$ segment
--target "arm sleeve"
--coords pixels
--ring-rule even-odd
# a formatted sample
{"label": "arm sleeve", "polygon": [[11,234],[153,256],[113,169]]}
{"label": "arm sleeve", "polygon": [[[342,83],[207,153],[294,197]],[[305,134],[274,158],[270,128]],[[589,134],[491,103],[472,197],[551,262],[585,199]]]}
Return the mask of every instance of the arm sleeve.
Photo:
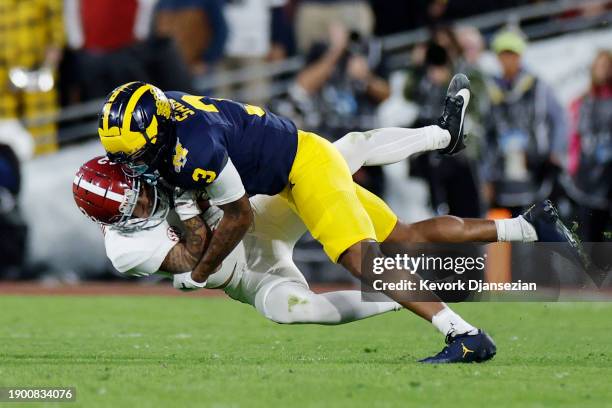
{"label": "arm sleeve", "polygon": [[212,206],[217,206],[227,204],[235,201],[245,195],[245,190],[239,174],[237,170],[229,158],[228,158],[225,166],[216,179],[206,189],[209,197],[209,201]]}

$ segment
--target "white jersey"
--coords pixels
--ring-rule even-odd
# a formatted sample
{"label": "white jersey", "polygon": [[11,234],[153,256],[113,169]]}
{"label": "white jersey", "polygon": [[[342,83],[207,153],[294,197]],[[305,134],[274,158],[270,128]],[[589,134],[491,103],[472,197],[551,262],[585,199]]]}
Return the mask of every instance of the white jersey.
{"label": "white jersey", "polygon": [[170,251],[179,241],[179,232],[166,221],[162,221],[164,222],[153,228],[131,233],[124,233],[118,230],[111,228],[105,229],[105,243],[106,253],[115,268],[124,275],[142,277],[158,272],[166,256]]}
{"label": "white jersey", "polygon": [[[161,268],[163,261],[174,246],[180,242],[180,231],[165,220],[158,225],[149,229],[126,233],[110,228],[105,231],[105,241],[106,253],[116,270],[125,275],[130,276],[143,277],[159,272],[164,272]],[[217,288],[226,284],[234,272],[231,260],[235,260],[234,267],[239,262],[244,263],[244,246],[240,243],[228,257],[228,262],[223,264],[219,271],[209,277],[206,288]]]}
{"label": "white jersey", "polygon": [[[254,213],[254,223],[243,239],[223,262],[220,270],[211,275],[207,281],[206,287],[212,289],[222,287],[229,296],[237,300],[254,305],[256,296],[264,286],[268,288],[273,284],[291,280],[307,285],[306,281],[293,262],[292,257],[293,249],[298,239],[307,231],[303,223],[281,197],[258,195],[250,198],[251,205]],[[170,251],[180,240],[178,230],[165,221],[154,228],[126,233],[110,228],[105,230],[105,241],[106,253],[115,268],[123,274],[131,276],[147,276],[157,272],[164,272],[159,268]]]}

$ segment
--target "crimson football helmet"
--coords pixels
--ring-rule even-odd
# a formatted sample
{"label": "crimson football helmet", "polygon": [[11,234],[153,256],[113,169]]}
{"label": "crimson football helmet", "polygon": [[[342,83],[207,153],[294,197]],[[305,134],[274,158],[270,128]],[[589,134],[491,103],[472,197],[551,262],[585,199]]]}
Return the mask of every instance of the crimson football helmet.
{"label": "crimson football helmet", "polygon": [[100,156],[92,159],[82,165],[76,174],[73,183],[73,195],[77,206],[87,217],[100,224],[126,231],[133,231],[153,228],[165,220],[169,210],[169,204],[164,194],[154,185],[149,185],[153,192],[153,198],[149,216],[145,218],[136,218],[132,216],[138,200],[143,185],[141,177],[130,177],[126,175],[121,166],[111,161],[106,156]]}

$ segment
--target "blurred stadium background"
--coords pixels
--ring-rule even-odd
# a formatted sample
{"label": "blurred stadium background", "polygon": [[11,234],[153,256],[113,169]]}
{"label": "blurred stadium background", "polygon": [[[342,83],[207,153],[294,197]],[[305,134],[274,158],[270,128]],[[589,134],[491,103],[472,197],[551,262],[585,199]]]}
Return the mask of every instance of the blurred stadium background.
{"label": "blurred stadium background", "polygon": [[[454,72],[465,72],[471,77],[475,94],[467,130],[471,135],[469,149],[461,157],[440,161],[434,153],[384,168],[369,168],[356,174],[356,181],[384,197],[404,220],[414,221],[438,214],[478,217],[516,214],[531,202],[550,196],[557,201],[565,219],[575,221],[582,240],[596,242],[611,240],[612,179],[612,0],[496,0],[369,0],[1,0],[0,5],[0,278],[7,280],[40,280],[51,283],[118,278],[104,254],[103,238],[97,226],[81,215],[72,201],[71,186],[74,173],[84,161],[103,152],[97,138],[97,113],[106,94],[119,84],[133,80],[150,81],[165,90],[177,89],[259,104],[294,119],[299,126],[335,140],[349,131],[389,126],[419,126],[432,122],[438,116],[446,85]],[[306,236],[294,255],[310,281],[345,281],[349,276],[328,263],[320,248]]]}

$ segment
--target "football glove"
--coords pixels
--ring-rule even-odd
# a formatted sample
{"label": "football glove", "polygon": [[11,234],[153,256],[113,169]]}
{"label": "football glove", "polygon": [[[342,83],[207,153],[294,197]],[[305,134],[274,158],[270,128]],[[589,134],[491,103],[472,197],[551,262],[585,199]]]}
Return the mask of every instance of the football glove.
{"label": "football glove", "polygon": [[201,283],[194,281],[191,277],[191,272],[184,272],[186,273],[177,274],[173,275],[173,287],[182,291],[192,291],[200,289],[206,287],[206,281]]}

